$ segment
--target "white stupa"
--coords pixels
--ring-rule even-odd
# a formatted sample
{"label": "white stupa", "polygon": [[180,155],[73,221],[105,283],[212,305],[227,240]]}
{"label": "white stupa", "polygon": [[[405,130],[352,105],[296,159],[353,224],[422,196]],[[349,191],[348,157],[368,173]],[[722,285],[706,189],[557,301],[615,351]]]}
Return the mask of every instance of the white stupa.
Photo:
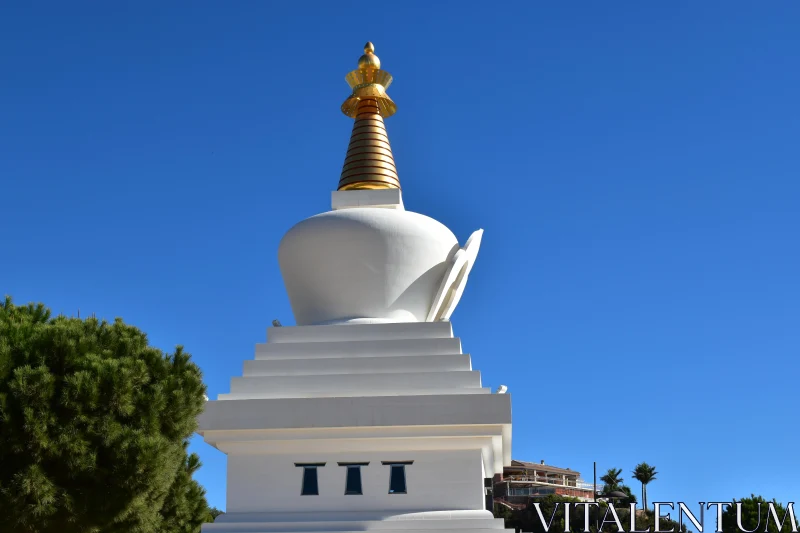
{"label": "white stupa", "polygon": [[243,377],[232,378],[231,392],[207,403],[197,430],[207,442],[228,455],[227,512],[202,531],[233,533],[404,531],[426,532],[457,531],[474,533],[504,530],[503,520],[493,518],[483,482],[510,464],[511,428],[510,396],[484,387],[448,320],[459,301],[479,248],[482,230],[476,231],[462,248],[450,230],[432,218],[404,210],[398,177],[383,120],[397,109],[385,91],[392,80],[368,43],[356,69],[346,77],[354,92],[341,107],[355,122],[338,190],[332,194],[332,210],[304,220],[289,230],[279,246],[279,262],[297,326],[269,328],[266,343],[257,345],[255,359],[245,361]]}

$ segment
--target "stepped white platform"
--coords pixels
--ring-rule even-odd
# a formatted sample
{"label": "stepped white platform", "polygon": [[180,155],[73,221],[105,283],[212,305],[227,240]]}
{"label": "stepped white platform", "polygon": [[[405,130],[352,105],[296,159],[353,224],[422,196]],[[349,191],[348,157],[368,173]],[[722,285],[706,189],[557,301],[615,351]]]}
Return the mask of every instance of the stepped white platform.
{"label": "stepped white platform", "polygon": [[[503,530],[503,523],[486,510],[484,482],[510,462],[511,430],[510,396],[482,387],[480,373],[472,369],[470,355],[464,354],[449,322],[418,322],[414,323],[324,325],[269,328],[267,343],[256,346],[255,360],[245,361],[243,377],[233,378],[230,392],[208,402],[199,420],[199,432],[207,442],[228,455],[227,512],[214,523],[203,525],[203,532],[240,533],[398,531],[468,531],[473,533]],[[346,469],[338,463],[360,463],[362,494],[345,495]],[[295,465],[318,465],[318,495],[301,495],[304,469]],[[389,494],[391,464],[405,463],[406,494]]]}

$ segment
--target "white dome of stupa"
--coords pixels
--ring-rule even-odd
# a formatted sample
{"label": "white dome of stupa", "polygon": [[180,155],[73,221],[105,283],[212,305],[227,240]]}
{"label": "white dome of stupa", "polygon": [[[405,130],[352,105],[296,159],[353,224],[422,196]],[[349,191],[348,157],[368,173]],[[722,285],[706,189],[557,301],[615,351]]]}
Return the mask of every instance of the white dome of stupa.
{"label": "white dome of stupa", "polygon": [[347,321],[366,321],[417,322],[426,320],[435,296],[447,268],[448,261],[459,248],[457,239],[447,227],[432,218],[404,210],[367,207],[344,209],[320,214],[296,224],[282,239],[279,249],[279,260],[284,281],[298,325],[316,324]]}

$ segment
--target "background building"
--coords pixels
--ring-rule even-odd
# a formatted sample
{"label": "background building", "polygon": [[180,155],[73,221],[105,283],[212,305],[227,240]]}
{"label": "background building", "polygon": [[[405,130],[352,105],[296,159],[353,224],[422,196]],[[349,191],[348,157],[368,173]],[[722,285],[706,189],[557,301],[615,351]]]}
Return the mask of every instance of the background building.
{"label": "background building", "polygon": [[514,508],[526,507],[529,502],[537,498],[553,494],[572,497],[587,501],[592,501],[594,493],[593,483],[582,480],[580,472],[548,465],[543,462],[535,463],[512,460],[511,465],[504,468],[502,474],[496,474],[493,480],[494,498],[496,503]]}

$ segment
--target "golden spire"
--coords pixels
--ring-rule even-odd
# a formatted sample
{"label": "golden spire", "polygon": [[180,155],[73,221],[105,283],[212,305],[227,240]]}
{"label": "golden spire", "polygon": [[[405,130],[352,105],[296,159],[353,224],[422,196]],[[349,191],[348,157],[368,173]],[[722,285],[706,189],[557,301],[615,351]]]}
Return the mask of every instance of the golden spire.
{"label": "golden spire", "polygon": [[400,185],[383,119],[396,113],[396,105],[385,91],[392,82],[392,76],[387,72],[380,69],[380,60],[374,53],[374,45],[369,41],[364,48],[364,53],[358,61],[358,69],[351,72],[345,78],[353,91],[351,95],[341,106],[342,112],[347,116],[355,119],[350,142],[337,190],[372,189],[399,189]]}

